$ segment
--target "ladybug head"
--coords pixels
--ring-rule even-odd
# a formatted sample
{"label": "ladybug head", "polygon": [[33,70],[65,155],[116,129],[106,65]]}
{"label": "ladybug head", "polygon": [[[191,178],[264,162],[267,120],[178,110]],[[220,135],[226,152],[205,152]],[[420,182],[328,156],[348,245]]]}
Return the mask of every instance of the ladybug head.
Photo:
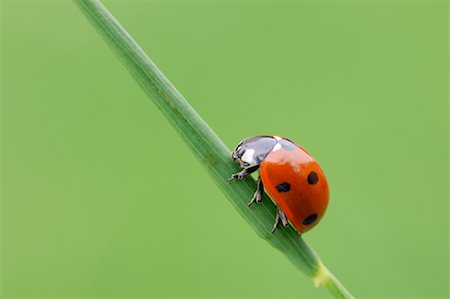
{"label": "ladybug head", "polygon": [[243,146],[243,142],[245,141],[241,141],[232,152],[231,155],[232,160],[241,164],[241,167],[247,167],[251,164],[247,161],[246,157],[247,159],[248,153],[245,157],[244,155],[247,150]]}
{"label": "ladybug head", "polygon": [[243,168],[260,164],[264,159],[272,150],[278,141],[274,137],[268,136],[257,136],[245,139],[240,142],[232,152],[231,157],[235,162],[239,162]]}

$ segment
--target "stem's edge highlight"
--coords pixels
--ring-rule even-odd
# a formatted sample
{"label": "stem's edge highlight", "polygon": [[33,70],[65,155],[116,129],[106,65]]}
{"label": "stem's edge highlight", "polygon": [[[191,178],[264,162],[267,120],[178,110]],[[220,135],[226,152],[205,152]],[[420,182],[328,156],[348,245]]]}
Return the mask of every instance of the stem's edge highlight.
{"label": "stem's edge highlight", "polygon": [[256,187],[255,181],[251,178],[230,184],[226,181],[229,176],[238,170],[238,166],[233,163],[230,158],[230,151],[220,139],[196,112],[150,59],[146,54],[100,1],[96,0],[73,0],[109,45],[144,91],[176,130],[178,134],[205,168],[214,181],[225,194],[234,207],[256,232],[259,236],[267,241],[271,245],[282,252],[295,266],[311,278],[317,286],[325,285],[336,298],[354,298],[328,269],[323,264],[316,254],[296,232],[293,228],[281,229],[273,235],[271,231],[275,214],[275,207],[265,194],[265,200],[256,207],[248,207],[247,202],[252,196]]}

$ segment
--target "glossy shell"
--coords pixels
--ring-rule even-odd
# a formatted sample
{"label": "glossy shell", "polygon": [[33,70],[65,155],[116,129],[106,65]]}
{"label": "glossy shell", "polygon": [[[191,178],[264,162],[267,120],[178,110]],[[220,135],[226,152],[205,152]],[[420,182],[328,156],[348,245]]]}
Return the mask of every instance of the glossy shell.
{"label": "glossy shell", "polygon": [[312,228],[320,221],[324,214],[328,204],[329,194],[328,184],[324,173],[316,161],[307,152],[297,145],[283,138],[282,146],[276,146],[272,150],[264,159],[260,165],[260,174],[265,189],[272,199],[281,209],[285,214],[289,221],[300,234],[306,232]]}

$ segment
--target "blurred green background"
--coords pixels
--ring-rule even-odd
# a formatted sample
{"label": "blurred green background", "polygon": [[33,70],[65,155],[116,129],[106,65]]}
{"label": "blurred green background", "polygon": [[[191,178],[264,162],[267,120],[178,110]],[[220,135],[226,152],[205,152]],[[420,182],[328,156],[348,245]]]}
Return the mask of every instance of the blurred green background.
{"label": "blurred green background", "polygon": [[[329,209],[321,224],[304,236],[328,266],[357,297],[387,297],[448,298],[449,276],[448,135],[448,1],[103,1],[230,148],[242,138],[260,134],[277,134],[289,137],[304,146],[320,162],[329,179],[331,198]],[[248,298],[329,297],[327,289],[318,289],[281,254],[259,239],[217,188],[172,129],[71,1],[9,1],[2,1],[2,217],[2,296],[9,297],[244,297]]]}

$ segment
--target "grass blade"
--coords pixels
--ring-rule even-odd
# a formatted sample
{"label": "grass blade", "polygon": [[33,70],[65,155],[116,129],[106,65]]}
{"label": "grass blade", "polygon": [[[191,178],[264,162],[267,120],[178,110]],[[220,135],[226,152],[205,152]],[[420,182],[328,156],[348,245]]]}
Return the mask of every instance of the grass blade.
{"label": "grass blade", "polygon": [[308,276],[313,279],[317,286],[325,285],[336,298],[354,298],[326,268],[315,253],[296,232],[293,228],[280,229],[273,235],[271,230],[275,217],[275,207],[266,195],[262,203],[256,207],[249,208],[247,204],[256,189],[256,182],[249,177],[240,182],[228,183],[227,178],[238,170],[238,166],[230,160],[230,151],[163,74],[99,0],[74,0],[81,10],[99,32],[145,92],[176,130],[178,134],[205,168],[214,181],[225,194],[234,207],[256,232],[261,237],[274,247],[282,252],[294,265]]}

